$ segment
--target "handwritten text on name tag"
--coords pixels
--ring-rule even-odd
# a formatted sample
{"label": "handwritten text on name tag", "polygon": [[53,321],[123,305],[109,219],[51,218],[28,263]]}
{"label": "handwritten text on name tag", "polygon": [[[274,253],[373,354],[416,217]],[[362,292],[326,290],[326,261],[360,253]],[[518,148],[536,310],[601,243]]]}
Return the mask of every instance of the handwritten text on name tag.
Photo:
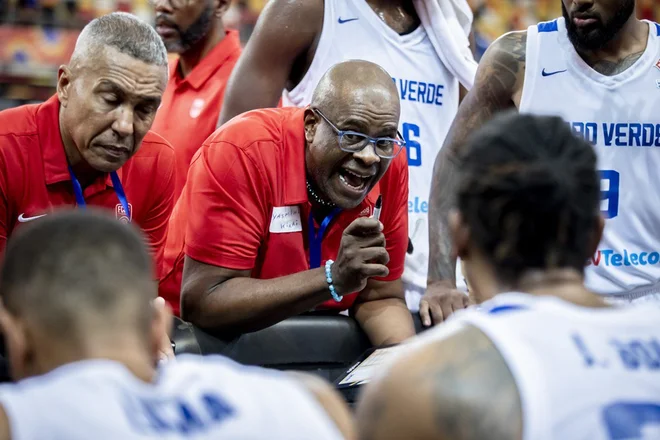
{"label": "handwritten text on name tag", "polygon": [[285,207],[274,207],[272,214],[269,231],[272,233],[286,233],[302,231],[302,225],[300,215],[300,211],[298,206],[287,206]]}

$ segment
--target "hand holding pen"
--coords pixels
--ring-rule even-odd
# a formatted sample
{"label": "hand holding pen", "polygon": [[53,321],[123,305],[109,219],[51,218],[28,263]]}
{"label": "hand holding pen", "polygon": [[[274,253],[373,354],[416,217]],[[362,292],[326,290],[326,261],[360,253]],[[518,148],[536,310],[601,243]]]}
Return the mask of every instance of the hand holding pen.
{"label": "hand holding pen", "polygon": [[389,255],[385,247],[385,237],[383,233],[383,226],[379,220],[382,204],[381,196],[376,203],[373,215],[369,218],[363,217],[356,219],[344,230],[338,254],[332,268],[332,277],[335,287],[340,295],[361,291],[366,285],[368,278],[375,277],[385,277],[390,273],[387,265],[389,261]]}

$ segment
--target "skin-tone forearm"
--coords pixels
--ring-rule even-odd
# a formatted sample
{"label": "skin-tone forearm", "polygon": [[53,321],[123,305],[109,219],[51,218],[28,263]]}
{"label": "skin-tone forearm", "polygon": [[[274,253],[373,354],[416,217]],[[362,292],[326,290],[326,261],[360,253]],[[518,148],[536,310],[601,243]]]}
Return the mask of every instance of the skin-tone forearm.
{"label": "skin-tone forearm", "polygon": [[429,204],[429,247],[430,255],[428,269],[428,283],[447,283],[449,287],[455,287],[456,260],[452,255],[452,245],[448,223],[449,213],[454,202],[452,192],[442,188],[455,188],[458,176],[455,156],[449,153],[450,148],[443,148],[437,158],[434,167]]}
{"label": "skin-tone forearm", "polygon": [[499,111],[515,108],[517,104],[514,99],[522,88],[526,48],[526,32],[514,32],[505,35],[492,44],[480,62],[474,86],[463,100],[444,144],[435,161],[429,204],[429,246],[430,254],[428,270],[428,284],[443,283],[456,287],[455,274],[456,260],[452,255],[452,245],[448,225],[449,213],[453,205],[458,182],[458,164],[460,155],[470,135]]}
{"label": "skin-tone forearm", "polygon": [[399,298],[388,298],[356,304],[353,310],[353,315],[360,324],[374,346],[379,346],[397,344],[415,335],[415,330],[411,314],[404,300]]}
{"label": "skin-tone forearm", "polygon": [[194,307],[186,307],[184,298],[184,318],[203,328],[220,331],[245,332],[262,329],[285,319],[310,310],[321,303],[331,298],[323,267],[273,279],[262,280],[245,277],[231,278],[212,288],[202,296]]}
{"label": "skin-tone forearm", "polygon": [[415,335],[415,329],[411,314],[405,302],[404,288],[401,279],[390,281],[381,281],[370,279],[365,288],[358,297],[351,311],[351,315],[357,320],[373,344],[377,346],[397,344]]}

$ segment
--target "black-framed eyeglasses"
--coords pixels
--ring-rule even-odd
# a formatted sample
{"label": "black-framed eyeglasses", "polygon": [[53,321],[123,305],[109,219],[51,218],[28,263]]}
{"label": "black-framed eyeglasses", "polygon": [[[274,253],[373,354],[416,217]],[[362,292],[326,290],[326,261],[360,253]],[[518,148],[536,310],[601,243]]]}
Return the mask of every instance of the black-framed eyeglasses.
{"label": "black-framed eyeglasses", "polygon": [[332,123],[319,109],[314,108],[311,110],[316,113],[337,133],[339,142],[338,143],[340,149],[345,152],[356,153],[361,151],[372,143],[374,146],[374,150],[379,157],[386,159],[391,159],[396,157],[405,146],[405,141],[402,140],[401,134],[397,131],[398,139],[386,137],[373,138],[365,134],[354,131],[346,130],[341,130]]}

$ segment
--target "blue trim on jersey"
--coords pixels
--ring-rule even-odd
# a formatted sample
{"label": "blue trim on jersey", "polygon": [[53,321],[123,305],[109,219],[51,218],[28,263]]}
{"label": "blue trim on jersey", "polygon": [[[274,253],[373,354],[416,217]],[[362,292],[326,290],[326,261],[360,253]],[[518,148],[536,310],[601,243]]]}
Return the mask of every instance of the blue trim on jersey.
{"label": "blue trim on jersey", "polygon": [[657,34],[660,38],[660,25],[659,23],[655,23],[655,25],[657,29]]}
{"label": "blue trim on jersey", "polygon": [[555,20],[547,22],[542,22],[537,24],[538,33],[539,32],[554,32],[558,31],[558,23],[556,18]]}
{"label": "blue trim on jersey", "polygon": [[501,306],[496,306],[486,312],[489,314],[499,314],[503,312],[506,312],[518,310],[525,310],[528,308],[522,305],[499,305]]}

